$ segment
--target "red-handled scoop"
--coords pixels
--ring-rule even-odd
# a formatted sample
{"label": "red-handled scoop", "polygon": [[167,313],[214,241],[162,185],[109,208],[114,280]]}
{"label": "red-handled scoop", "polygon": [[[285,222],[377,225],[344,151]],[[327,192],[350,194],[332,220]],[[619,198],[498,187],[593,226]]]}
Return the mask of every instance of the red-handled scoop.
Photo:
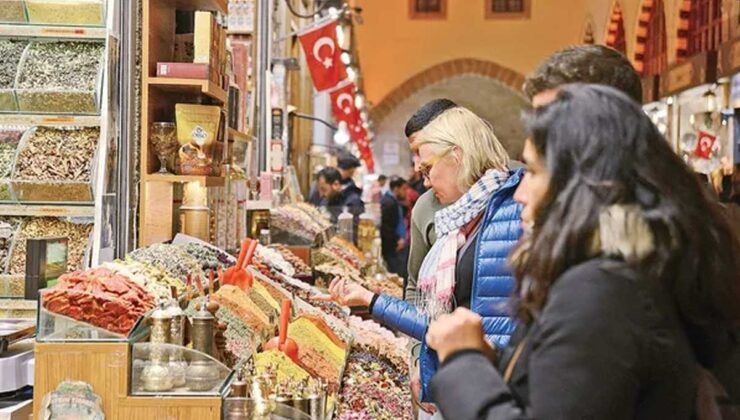
{"label": "red-handled scoop", "polygon": [[250,262],[255,249],[256,249],[257,242],[248,238],[243,240],[239,256],[236,265],[229,268],[223,273],[223,284],[233,285],[238,287],[243,290],[248,289],[251,285],[249,273],[243,267]]}
{"label": "red-handled scoop", "polygon": [[297,343],[293,340],[287,338],[289,318],[290,318],[291,306],[291,301],[288,299],[283,299],[282,301],[279,331],[279,337],[275,337],[265,344],[264,350],[268,350],[277,349],[281,351],[296,363],[298,363],[298,355],[299,351]]}

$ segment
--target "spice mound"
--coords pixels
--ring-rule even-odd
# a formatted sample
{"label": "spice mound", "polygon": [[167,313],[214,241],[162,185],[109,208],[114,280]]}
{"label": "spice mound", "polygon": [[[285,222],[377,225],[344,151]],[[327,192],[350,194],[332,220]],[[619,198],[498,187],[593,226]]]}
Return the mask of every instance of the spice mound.
{"label": "spice mound", "polygon": [[269,319],[249,297],[247,294],[237,287],[230,285],[223,285],[213,297],[213,301],[228,309],[248,326],[251,330],[255,331],[256,335],[263,337],[268,337],[272,335],[275,327],[271,324]]}
{"label": "spice mound", "polygon": [[298,344],[299,352],[299,359],[301,366],[315,377],[319,377],[329,384],[330,391],[337,390],[339,383],[339,376],[344,364],[346,354],[344,350],[338,346],[308,318],[301,317],[290,323],[288,330],[288,338],[292,339]]}
{"label": "spice mound", "polygon": [[164,244],[154,244],[145,248],[137,249],[128,255],[132,260],[150,264],[165,271],[171,276],[183,282],[187,275],[199,276],[204,283],[207,280],[197,259],[192,256],[181,247],[176,245]]}
{"label": "spice mound", "polygon": [[105,268],[99,268],[86,271],[69,273],[60,277],[58,283],[42,295],[43,307],[49,311],[91,324],[117,334],[127,334],[135,324],[139,317],[154,307],[154,298],[143,288],[134,282]]}
{"label": "spice mound", "polygon": [[255,356],[255,369],[258,374],[272,374],[276,375],[278,383],[297,383],[309,378],[309,374],[284,354],[283,352],[275,350],[271,350],[260,353]]}

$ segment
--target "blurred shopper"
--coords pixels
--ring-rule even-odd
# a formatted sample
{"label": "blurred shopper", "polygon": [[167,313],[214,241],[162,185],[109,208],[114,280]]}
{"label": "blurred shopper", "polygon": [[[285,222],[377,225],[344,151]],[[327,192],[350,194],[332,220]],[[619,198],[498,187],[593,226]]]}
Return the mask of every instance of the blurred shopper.
{"label": "blurred shopper", "polygon": [[408,258],[407,233],[407,228],[404,216],[404,212],[402,203],[407,199],[406,193],[407,183],[403,178],[397,177],[392,177],[389,184],[389,190],[383,196],[381,200],[381,227],[380,232],[382,248],[382,254],[389,271],[397,274],[405,279],[407,275],[407,271],[406,267]]}
{"label": "blurred shopper", "polygon": [[486,338],[487,321],[462,308],[431,323],[426,339],[443,363],[432,384],[434,399],[446,419],[692,419],[700,402],[716,403],[707,369],[711,370],[736,404],[740,395],[740,257],[740,243],[731,235],[726,217],[634,100],[613,88],[593,85],[560,86],[553,103],[536,110],[526,121],[531,134],[523,152],[529,169],[514,198],[524,206],[520,217],[530,233],[513,255],[518,282],[517,316],[521,323],[510,346],[492,359]]}
{"label": "blurred shopper", "polygon": [[361,190],[350,188],[342,185],[340,172],[335,168],[328,167],[321,170],[317,177],[317,189],[321,198],[322,206],[326,207],[330,214],[332,223],[336,223],[338,217],[342,212],[344,207],[348,208],[349,212],[353,214],[355,221],[355,232],[356,227],[359,222],[359,217],[364,211],[364,204],[361,199]]}
{"label": "blurred shopper", "polygon": [[507,300],[513,286],[513,280],[505,259],[521,234],[519,218],[520,207],[513,199],[513,194],[523,175],[521,171],[510,173],[507,168],[509,159],[505,150],[494,134],[491,125],[464,107],[452,107],[443,112],[414,136],[421,160],[420,168],[438,201],[447,207],[437,212],[434,219],[437,240],[428,253],[421,267],[417,305],[383,294],[376,295],[357,284],[338,279],[330,285],[331,298],[343,305],[368,305],[374,319],[421,341],[420,368],[423,401],[429,401],[428,383],[437,367],[437,355],[426,346],[423,340],[429,321],[460,307],[470,308],[485,318],[485,332],[490,342],[502,346],[506,344],[513,329],[508,313]]}
{"label": "blurred shopper", "polygon": [[376,181],[372,185],[370,195],[370,201],[373,203],[380,203],[383,196],[388,190],[387,183],[387,175],[379,175]]}

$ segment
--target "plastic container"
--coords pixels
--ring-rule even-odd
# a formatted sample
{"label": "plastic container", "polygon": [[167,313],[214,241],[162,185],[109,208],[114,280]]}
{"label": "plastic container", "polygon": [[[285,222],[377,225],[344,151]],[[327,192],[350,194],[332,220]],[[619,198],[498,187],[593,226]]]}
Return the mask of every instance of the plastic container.
{"label": "plastic container", "polygon": [[[15,84],[15,92],[18,110],[22,112],[64,114],[100,114],[101,90],[104,70],[102,53],[96,64],[96,78],[93,85],[93,89],[87,90],[75,88],[43,87],[20,87],[22,82],[29,71],[30,67],[34,65],[30,58],[35,47],[41,43],[68,42],[72,41],[35,41],[26,48],[19,64]],[[59,57],[59,60],[65,60],[65,57]],[[89,42],[87,41],[73,41],[76,42]]]}
{"label": "plastic container", "polygon": [[354,219],[353,215],[349,212],[347,207],[344,207],[342,213],[338,216],[337,220],[338,230],[338,235],[342,238],[349,242],[354,242]]}
{"label": "plastic container", "polygon": [[104,0],[25,0],[26,5],[28,21],[32,23],[43,24],[73,25],[90,26],[104,26],[105,23],[106,9]]}
{"label": "plastic container", "polygon": [[26,10],[24,6],[24,2],[21,0],[0,0],[0,22],[9,22],[14,23],[23,22],[27,22]]}

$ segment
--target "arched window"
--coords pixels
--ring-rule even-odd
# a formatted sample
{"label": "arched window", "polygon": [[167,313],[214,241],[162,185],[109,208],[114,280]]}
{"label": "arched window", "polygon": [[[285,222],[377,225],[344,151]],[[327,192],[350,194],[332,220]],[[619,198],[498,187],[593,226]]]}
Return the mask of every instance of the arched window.
{"label": "arched window", "polygon": [[613,48],[626,55],[626,41],[623,16],[620,4],[616,2],[612,11],[607,34],[606,45]]}
{"label": "arched window", "polygon": [[644,0],[640,16],[637,41],[638,46],[636,49],[635,59],[637,68],[642,74],[647,76],[658,74],[667,69],[667,47],[666,24],[663,0]]}
{"label": "arched window", "polygon": [[691,6],[688,19],[688,32],[687,55],[688,56],[718,48],[722,41],[722,25],[721,0],[691,0]]}

